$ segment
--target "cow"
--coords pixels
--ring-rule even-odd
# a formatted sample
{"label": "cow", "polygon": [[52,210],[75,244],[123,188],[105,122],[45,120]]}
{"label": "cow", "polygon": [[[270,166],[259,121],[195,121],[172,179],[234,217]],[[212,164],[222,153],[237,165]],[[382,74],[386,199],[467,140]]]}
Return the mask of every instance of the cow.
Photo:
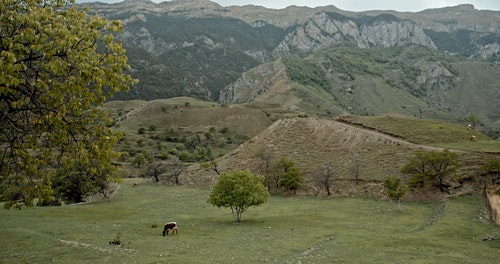
{"label": "cow", "polygon": [[471,141],[477,141],[477,137],[474,135],[473,134],[470,138]]}
{"label": "cow", "polygon": [[134,182],[133,185],[133,187],[136,187],[140,184],[138,182]]}
{"label": "cow", "polygon": [[169,231],[172,230],[172,234],[176,234],[178,233],[177,226],[176,222],[170,222],[165,224],[164,229],[162,233],[163,233],[163,236],[168,235]]}

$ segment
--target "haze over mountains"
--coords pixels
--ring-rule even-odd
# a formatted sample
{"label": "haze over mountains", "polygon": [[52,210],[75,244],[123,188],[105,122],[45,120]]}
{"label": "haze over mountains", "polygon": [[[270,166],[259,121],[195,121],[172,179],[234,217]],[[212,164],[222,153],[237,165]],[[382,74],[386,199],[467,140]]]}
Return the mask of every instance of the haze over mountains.
{"label": "haze over mountains", "polygon": [[115,99],[152,99],[188,96],[204,100],[228,104],[258,101],[274,103],[312,115],[335,116],[340,114],[377,115],[387,113],[400,113],[420,117],[459,122],[471,115],[479,116],[488,131],[494,135],[500,127],[500,55],[500,12],[477,10],[471,5],[426,10],[418,13],[385,11],[349,12],[331,6],[312,8],[293,6],[279,10],[253,6],[237,6],[225,7],[207,0],[188,0],[164,2],[159,4],[145,0],[133,0],[114,4],[93,3],[87,4],[92,11],[105,17],[122,20],[123,30],[120,36],[126,49],[134,76],[141,82],[128,93],[118,95]]}

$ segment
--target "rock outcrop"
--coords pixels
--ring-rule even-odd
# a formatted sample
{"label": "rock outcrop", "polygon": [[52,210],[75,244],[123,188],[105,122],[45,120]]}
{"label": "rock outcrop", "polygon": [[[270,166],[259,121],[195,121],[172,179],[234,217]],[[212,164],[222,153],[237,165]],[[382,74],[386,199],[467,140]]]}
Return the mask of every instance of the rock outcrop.
{"label": "rock outcrop", "polygon": [[273,53],[276,57],[281,55],[299,51],[304,53],[308,53],[316,51],[344,42],[352,42],[361,48],[386,47],[399,46],[407,44],[414,44],[426,46],[433,49],[437,48],[433,42],[425,33],[422,25],[410,20],[402,20],[390,15],[381,15],[370,18],[366,21],[359,19],[353,19],[338,14],[321,12],[286,35],[284,40],[280,43]]}

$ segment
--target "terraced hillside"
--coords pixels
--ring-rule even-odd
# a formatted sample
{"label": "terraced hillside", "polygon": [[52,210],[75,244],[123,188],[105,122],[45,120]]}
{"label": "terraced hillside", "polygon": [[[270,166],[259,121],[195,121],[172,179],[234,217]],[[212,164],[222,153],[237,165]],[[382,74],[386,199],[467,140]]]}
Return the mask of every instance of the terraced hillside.
{"label": "terraced hillside", "polygon": [[[375,196],[382,195],[381,183],[388,175],[399,175],[401,167],[406,164],[416,149],[439,150],[445,149],[439,144],[432,144],[412,143],[418,141],[413,135],[400,136],[397,128],[392,127],[379,121],[380,127],[376,127],[376,121],[370,125],[362,125],[363,119],[353,118],[324,119],[314,118],[295,118],[278,120],[267,129],[255,137],[241,145],[236,149],[218,160],[218,168],[221,172],[247,168],[260,173],[264,173],[264,161],[258,158],[256,154],[263,151],[271,153],[272,160],[277,160],[285,158],[294,162],[296,166],[304,174],[305,182],[302,192],[313,193],[321,192],[321,188],[315,183],[316,173],[320,167],[326,163],[333,163],[335,174],[334,192],[343,195],[357,195],[361,192],[366,192]],[[455,144],[461,160],[464,165],[457,175],[457,180],[466,178],[476,184],[481,180],[479,174],[481,162],[485,159],[485,154],[467,150],[476,144],[487,144],[500,153],[500,143],[483,136],[476,142],[470,142],[470,134],[480,134],[476,131],[469,131],[464,127],[452,124],[440,123],[443,130],[461,129],[450,137],[450,141],[462,141],[463,145]],[[435,122],[403,117],[395,117],[391,124],[395,125],[400,124],[400,130],[407,131],[413,131],[412,126],[417,126]],[[203,173],[194,173],[197,180],[206,184],[212,183],[216,178],[216,174],[203,171]],[[360,185],[356,184],[354,168],[359,168]],[[456,192],[471,191],[464,188]],[[432,133],[439,134],[439,129],[435,129]]]}

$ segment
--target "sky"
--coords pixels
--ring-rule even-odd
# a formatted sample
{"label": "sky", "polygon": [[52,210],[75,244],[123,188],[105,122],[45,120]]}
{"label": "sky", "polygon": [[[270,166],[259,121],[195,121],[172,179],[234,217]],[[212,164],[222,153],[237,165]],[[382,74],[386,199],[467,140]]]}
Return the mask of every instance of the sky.
{"label": "sky", "polygon": [[[229,6],[234,5],[241,6],[251,4],[276,9],[281,9],[291,5],[315,7],[320,6],[333,5],[343,10],[350,11],[383,10],[391,10],[416,12],[431,8],[436,8],[450,6],[454,6],[467,3],[474,5],[476,9],[484,10],[484,9],[500,11],[500,0],[210,0],[224,6]],[[119,2],[122,0],[77,0],[77,2],[86,2],[97,1],[111,3]],[[167,0],[151,0],[158,3]]]}

